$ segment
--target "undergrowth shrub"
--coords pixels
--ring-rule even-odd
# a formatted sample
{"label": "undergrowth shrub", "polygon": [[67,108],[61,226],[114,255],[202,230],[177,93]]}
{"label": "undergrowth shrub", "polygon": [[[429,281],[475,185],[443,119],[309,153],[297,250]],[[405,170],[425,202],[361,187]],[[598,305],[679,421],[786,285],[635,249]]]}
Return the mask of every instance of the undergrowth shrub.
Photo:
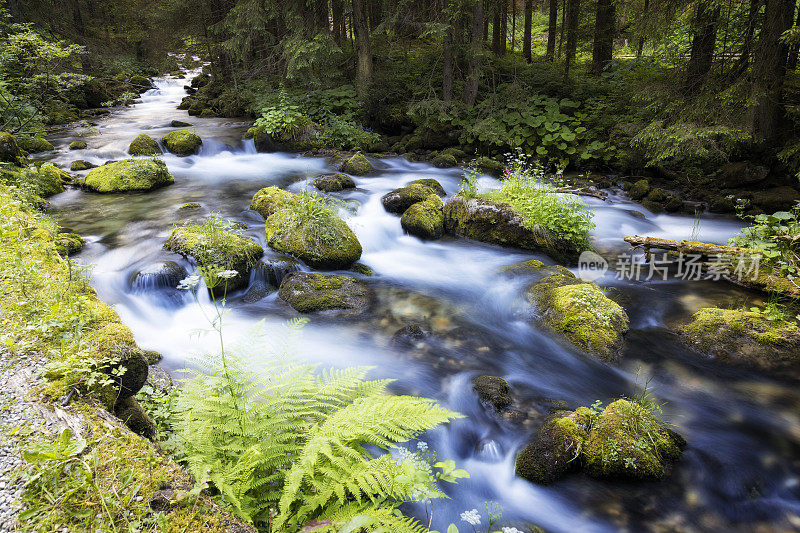
{"label": "undergrowth shrub", "polygon": [[730,244],[737,246],[760,250],[765,264],[790,280],[797,278],[800,274],[800,201],[789,211],[782,211],[771,214],[760,214],[753,216],[748,216],[741,214],[742,218],[749,221],[750,225],[743,228],[740,233],[731,239]]}

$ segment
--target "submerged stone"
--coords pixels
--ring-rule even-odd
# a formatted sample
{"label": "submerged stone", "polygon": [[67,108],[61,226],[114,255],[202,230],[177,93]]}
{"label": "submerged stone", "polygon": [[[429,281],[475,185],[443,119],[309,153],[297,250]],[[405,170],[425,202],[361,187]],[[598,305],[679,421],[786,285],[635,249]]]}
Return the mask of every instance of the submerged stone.
{"label": "submerged stone", "polygon": [[554,482],[570,471],[578,470],[580,463],[580,457],[587,432],[583,424],[574,413],[566,413],[561,416],[557,416],[551,419],[543,425],[537,438],[530,443],[517,455],[515,467],[517,475],[529,481],[539,484],[549,484]]}
{"label": "submerged stone", "polygon": [[88,145],[85,141],[78,140],[71,142],[69,145],[69,149],[72,150],[77,150],[86,149]]}
{"label": "submerged stone", "polygon": [[76,160],[71,163],[70,168],[71,171],[78,171],[89,170],[98,166],[85,160]]}
{"label": "submerged stone", "polygon": [[492,405],[496,411],[500,411],[511,405],[512,401],[509,386],[505,379],[495,376],[484,375],[475,377],[472,381],[473,387],[481,402]]}
{"label": "submerged stone", "polygon": [[278,295],[296,310],[302,313],[308,313],[335,310],[344,310],[356,312],[366,311],[370,304],[370,291],[364,283],[352,277],[304,272],[296,272],[288,275],[281,284]]}

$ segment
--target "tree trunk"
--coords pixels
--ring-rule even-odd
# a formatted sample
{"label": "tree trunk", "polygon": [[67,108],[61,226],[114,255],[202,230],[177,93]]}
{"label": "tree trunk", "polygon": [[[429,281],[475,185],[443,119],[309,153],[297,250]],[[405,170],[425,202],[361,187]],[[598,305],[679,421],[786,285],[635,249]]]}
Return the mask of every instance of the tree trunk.
{"label": "tree trunk", "polygon": [[597,0],[596,19],[594,40],[593,47],[593,55],[592,72],[596,75],[600,75],[606,66],[613,58],[613,48],[616,25],[616,13],[614,0]]}
{"label": "tree trunk", "polygon": [[703,85],[712,66],[715,48],[720,7],[706,0],[704,0],[697,4],[694,22],[694,33],[691,50],[690,58],[687,68],[685,84],[685,89],[690,92],[695,92]]}
{"label": "tree trunk", "polygon": [[549,0],[548,38],[545,59],[551,62],[554,60],[557,34],[558,16],[558,0]]}
{"label": "tree trunk", "polygon": [[507,0],[502,0],[502,5],[500,10],[501,22],[501,33],[499,53],[500,56],[505,56],[507,50],[508,34],[508,28],[507,24],[508,20],[508,8]]}
{"label": "tree trunk", "polygon": [[441,47],[443,47],[442,54],[443,65],[442,78],[442,98],[445,102],[449,102],[452,98],[453,81],[454,59],[453,43],[454,39],[454,30],[453,23],[451,20]]}
{"label": "tree trunk", "polygon": [[365,0],[352,0],[353,18],[357,55],[356,87],[360,97],[364,99],[367,95],[372,81],[373,73],[372,56],[367,14]]}
{"label": "tree trunk", "polygon": [[731,80],[737,79],[745,73],[750,63],[753,41],[755,33],[756,21],[760,8],[762,4],[762,0],[751,0],[748,15],[746,31],[741,51],[738,59],[736,63],[733,67],[729,76]]}
{"label": "tree trunk", "polygon": [[465,103],[469,106],[474,105],[477,95],[480,76],[480,62],[483,45],[484,9],[484,0],[476,0],[473,6],[470,33],[469,61],[468,66],[467,81],[464,96]]}
{"label": "tree trunk", "polygon": [[501,43],[500,45],[501,37],[501,10],[498,2],[495,0],[494,6],[492,24],[492,50],[495,55],[500,56],[501,54]]}
{"label": "tree trunk", "polygon": [[748,115],[751,132],[758,139],[767,142],[777,141],[781,131],[784,117],[783,102],[783,83],[786,71],[788,48],[780,39],[781,35],[791,27],[794,11],[794,0],[766,0],[764,20],[754,60],[752,76],[753,80],[751,98],[755,103],[750,109]]}
{"label": "tree trunk", "polygon": [[[646,39],[642,31],[638,38],[636,58],[638,59],[642,57],[644,43]],[[649,9],[649,0],[644,0],[643,10],[642,17],[645,18],[647,17]]]}
{"label": "tree trunk", "polygon": [[517,9],[517,4],[516,0],[512,0],[512,9],[511,18],[512,22],[511,37],[511,53],[513,54],[515,52],[516,22],[517,18],[517,14],[516,7]]}
{"label": "tree trunk", "polygon": [[532,26],[533,4],[533,0],[524,0],[524,24],[523,47],[523,56],[528,63],[532,62]]}
{"label": "tree trunk", "polygon": [[566,12],[566,40],[565,63],[565,76],[568,76],[571,65],[576,55],[577,45],[577,34],[580,10],[580,0],[568,0]]}
{"label": "tree trunk", "polygon": [[333,35],[337,44],[341,46],[345,38],[345,32],[342,0],[332,0],[331,5],[332,17]]}

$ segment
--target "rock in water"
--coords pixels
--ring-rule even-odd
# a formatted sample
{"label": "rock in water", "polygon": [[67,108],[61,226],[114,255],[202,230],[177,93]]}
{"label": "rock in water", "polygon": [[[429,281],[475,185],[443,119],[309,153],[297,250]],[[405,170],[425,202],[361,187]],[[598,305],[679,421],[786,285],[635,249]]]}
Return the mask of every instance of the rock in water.
{"label": "rock in water", "polygon": [[361,312],[368,309],[371,298],[370,291],[364,283],[348,276],[329,275],[317,273],[296,272],[288,275],[281,284],[279,291],[279,297],[288,303],[296,310],[302,313],[309,313],[322,311],[339,310],[354,312]]}
{"label": "rock in water", "polygon": [[413,204],[424,201],[431,195],[445,196],[445,192],[442,186],[434,179],[427,178],[413,181],[404,187],[393,190],[382,197],[381,201],[387,212],[398,214],[402,214]]}
{"label": "rock in water", "polygon": [[16,139],[13,135],[5,132],[0,132],[0,161],[9,163],[18,164],[18,159],[22,154]]}
{"label": "rock in water", "polygon": [[440,197],[436,194],[432,194],[423,201],[411,205],[403,214],[401,218],[401,225],[406,232],[422,239],[434,240],[441,238],[444,232],[444,217],[442,209],[443,203]]}
{"label": "rock in water", "polygon": [[355,184],[352,178],[343,173],[336,173],[334,174],[323,175],[314,179],[313,184],[318,190],[325,192],[337,192],[346,189],[350,189],[355,187]]}
{"label": "rock in water", "polygon": [[101,193],[129,192],[138,191],[148,191],[174,183],[174,178],[168,171],[166,165],[162,160],[152,159],[129,159],[105,164],[90,171],[85,178],[85,185],[90,190]]}
{"label": "rock in water", "polygon": [[144,156],[161,155],[162,152],[157,142],[153,138],[146,134],[140,134],[130,143],[128,151],[130,155],[137,156]]}
{"label": "rock in water", "polygon": [[368,159],[362,154],[356,153],[348,159],[344,161],[341,167],[341,171],[350,174],[358,176],[364,175],[374,171],[375,169]]}
{"label": "rock in water", "polygon": [[286,253],[298,258],[313,268],[328,269],[347,269],[361,257],[362,247],[355,234],[344,221],[333,213],[328,213],[323,217],[314,218],[295,211],[283,210],[275,213],[267,218],[265,227],[268,245],[275,250]]}
{"label": "rock in water", "polygon": [[187,156],[196,154],[202,144],[202,139],[197,135],[187,130],[175,130],[164,135],[161,140],[168,151],[179,156]]}
{"label": "rock in water", "polygon": [[293,193],[286,191],[274,186],[270,186],[259,190],[253,197],[249,208],[257,212],[266,219],[276,212],[286,207],[300,204],[300,197]]}

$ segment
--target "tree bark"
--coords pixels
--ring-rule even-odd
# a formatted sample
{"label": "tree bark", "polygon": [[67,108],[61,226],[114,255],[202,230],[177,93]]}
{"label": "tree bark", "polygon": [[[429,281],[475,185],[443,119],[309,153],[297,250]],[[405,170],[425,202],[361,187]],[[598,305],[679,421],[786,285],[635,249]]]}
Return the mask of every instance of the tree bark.
{"label": "tree bark", "polygon": [[495,55],[500,56],[501,54],[501,47],[500,43],[501,39],[501,11],[499,2],[495,0],[494,4],[492,24],[492,50]]}
{"label": "tree bark", "polygon": [[784,117],[783,100],[783,83],[786,71],[788,48],[780,39],[781,35],[791,27],[794,13],[794,0],[766,0],[764,20],[754,60],[752,75],[753,81],[750,100],[756,102],[749,110],[748,116],[751,132],[759,140],[770,142],[777,140],[782,129]]}
{"label": "tree bark", "polygon": [[532,62],[532,26],[533,4],[533,0],[525,0],[524,5],[524,24],[523,47],[523,56],[528,63]]}
{"label": "tree bark", "polygon": [[760,7],[762,4],[762,0],[750,0],[750,4],[745,35],[741,51],[739,57],[730,74],[730,79],[734,80],[737,79],[745,73],[750,63],[753,42],[755,31],[756,21]]}
{"label": "tree bark", "polygon": [[367,14],[365,0],[352,0],[353,18],[357,55],[356,86],[359,96],[363,98],[367,96],[372,81],[373,75],[372,55]]}
{"label": "tree bark", "polygon": [[571,65],[576,55],[577,45],[577,34],[580,10],[580,0],[568,0],[566,12],[566,40],[565,63],[565,76],[568,76]]}
{"label": "tree bark", "polygon": [[695,92],[704,84],[713,62],[715,48],[720,7],[709,1],[703,0],[697,4],[694,22],[694,30],[690,58],[687,68],[685,84],[685,89],[690,92]]}
{"label": "tree bark", "polygon": [[616,25],[616,12],[614,0],[597,0],[595,32],[593,47],[593,53],[592,72],[596,75],[600,75],[606,66],[613,58],[613,48]]}
{"label": "tree bark", "polygon": [[547,45],[545,59],[550,62],[554,61],[556,43],[558,19],[558,0],[549,0],[549,12]]}
{"label": "tree bark", "polygon": [[500,11],[501,22],[500,26],[501,30],[499,53],[500,56],[505,56],[507,51],[508,35],[508,27],[507,23],[508,21],[508,7],[507,0],[502,0],[502,3]]}
{"label": "tree bark", "polygon": [[446,102],[450,102],[452,98],[454,62],[454,53],[453,49],[454,43],[454,30],[453,21],[450,21],[442,46],[442,58],[443,62],[442,81],[442,99]]}
{"label": "tree bark", "polygon": [[332,17],[333,35],[337,44],[341,45],[345,39],[345,31],[342,0],[332,0],[331,5]]}
{"label": "tree bark", "polygon": [[467,80],[464,96],[464,100],[466,105],[470,106],[474,105],[477,95],[480,76],[480,62],[483,45],[484,9],[484,0],[476,0],[473,6],[472,13],[472,21],[470,31],[470,37],[469,58]]}

